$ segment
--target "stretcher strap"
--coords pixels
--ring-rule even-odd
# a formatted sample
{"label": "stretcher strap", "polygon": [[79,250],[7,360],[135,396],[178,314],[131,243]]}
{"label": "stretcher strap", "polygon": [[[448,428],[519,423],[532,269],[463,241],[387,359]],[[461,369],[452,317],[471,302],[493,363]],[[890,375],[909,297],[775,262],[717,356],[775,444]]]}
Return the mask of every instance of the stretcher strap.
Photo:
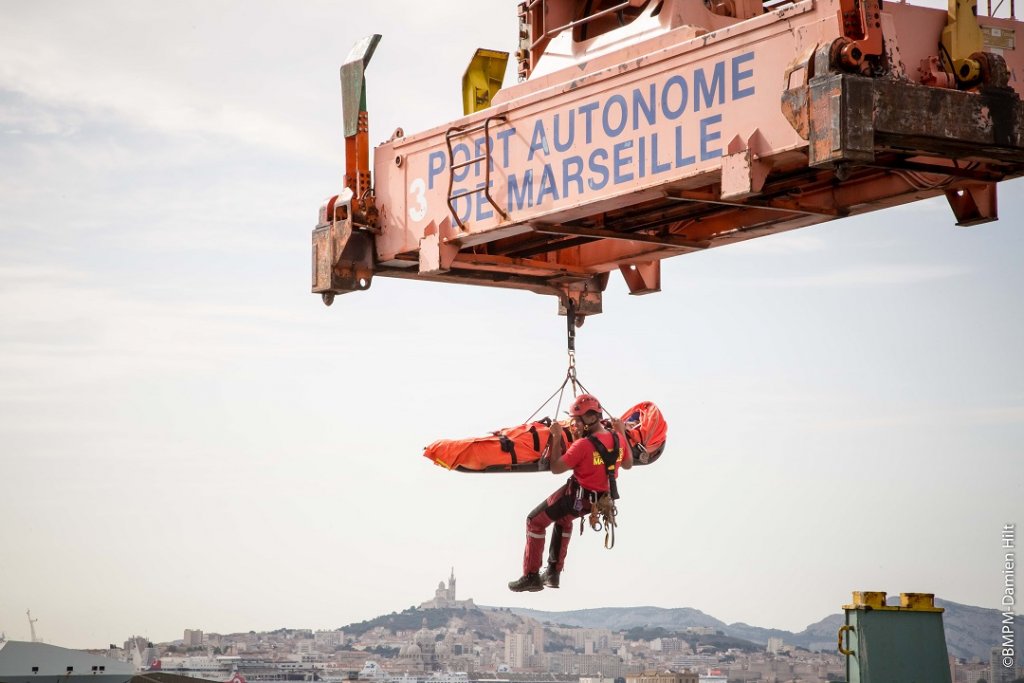
{"label": "stretcher strap", "polygon": [[510,454],[512,466],[518,463],[515,448],[515,443],[504,434],[499,434],[499,440],[502,451]]}

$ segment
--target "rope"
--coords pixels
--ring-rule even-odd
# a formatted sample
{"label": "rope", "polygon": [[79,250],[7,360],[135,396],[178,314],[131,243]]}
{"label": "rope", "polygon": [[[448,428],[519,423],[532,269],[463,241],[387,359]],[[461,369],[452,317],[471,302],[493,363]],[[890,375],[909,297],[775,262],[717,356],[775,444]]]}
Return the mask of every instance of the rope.
{"label": "rope", "polygon": [[568,366],[565,378],[561,384],[529,417],[525,422],[529,423],[557,396],[558,398],[554,413],[554,420],[558,416],[567,386],[571,386],[573,398],[580,393],[589,393],[579,380],[577,376],[575,350],[576,328],[576,303],[570,298],[566,305]]}
{"label": "rope", "polygon": [[612,503],[610,515],[605,517],[605,536],[604,547],[609,550],[613,548],[615,543],[615,530],[617,523],[615,518],[617,514],[617,509]]}
{"label": "rope", "polygon": [[[556,391],[542,403],[525,421],[525,423],[532,422],[534,417],[546,406],[547,406],[556,395],[559,395],[558,407],[561,404],[561,395],[564,391],[565,387],[569,380],[568,375]],[[557,418],[557,406],[555,414]]]}

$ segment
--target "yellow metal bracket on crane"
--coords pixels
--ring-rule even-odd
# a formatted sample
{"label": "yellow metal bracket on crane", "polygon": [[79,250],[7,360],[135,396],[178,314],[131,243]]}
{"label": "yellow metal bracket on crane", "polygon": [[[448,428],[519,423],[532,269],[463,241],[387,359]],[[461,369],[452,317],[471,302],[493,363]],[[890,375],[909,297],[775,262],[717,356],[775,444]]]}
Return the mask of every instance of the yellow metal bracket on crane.
{"label": "yellow metal bracket on crane", "polygon": [[944,67],[954,74],[957,83],[961,85],[975,85],[982,76],[980,63],[974,55],[984,50],[984,38],[977,20],[977,0],[948,0],[947,26],[942,31],[940,44],[942,53],[941,58]]}
{"label": "yellow metal bracket on crane", "polygon": [[475,53],[463,76],[462,83],[464,115],[468,115],[489,108],[493,97],[501,89],[508,60],[510,53],[480,48]]}

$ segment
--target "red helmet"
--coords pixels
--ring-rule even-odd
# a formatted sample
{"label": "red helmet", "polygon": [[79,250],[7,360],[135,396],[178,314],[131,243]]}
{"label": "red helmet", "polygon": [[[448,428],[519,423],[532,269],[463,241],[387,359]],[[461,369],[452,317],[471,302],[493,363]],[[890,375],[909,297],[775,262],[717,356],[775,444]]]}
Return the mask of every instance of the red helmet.
{"label": "red helmet", "polygon": [[590,394],[581,394],[575,398],[569,409],[570,416],[575,417],[581,417],[586,413],[592,411],[600,413],[602,410],[600,403],[596,397]]}

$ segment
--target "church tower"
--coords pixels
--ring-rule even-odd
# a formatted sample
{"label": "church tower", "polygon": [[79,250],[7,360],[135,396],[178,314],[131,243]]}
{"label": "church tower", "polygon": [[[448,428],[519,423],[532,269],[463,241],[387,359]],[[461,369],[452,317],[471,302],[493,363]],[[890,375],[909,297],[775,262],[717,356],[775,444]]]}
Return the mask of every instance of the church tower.
{"label": "church tower", "polygon": [[454,567],[452,567],[450,576],[449,580],[448,591],[448,600],[454,602],[456,599],[456,581],[454,573]]}

